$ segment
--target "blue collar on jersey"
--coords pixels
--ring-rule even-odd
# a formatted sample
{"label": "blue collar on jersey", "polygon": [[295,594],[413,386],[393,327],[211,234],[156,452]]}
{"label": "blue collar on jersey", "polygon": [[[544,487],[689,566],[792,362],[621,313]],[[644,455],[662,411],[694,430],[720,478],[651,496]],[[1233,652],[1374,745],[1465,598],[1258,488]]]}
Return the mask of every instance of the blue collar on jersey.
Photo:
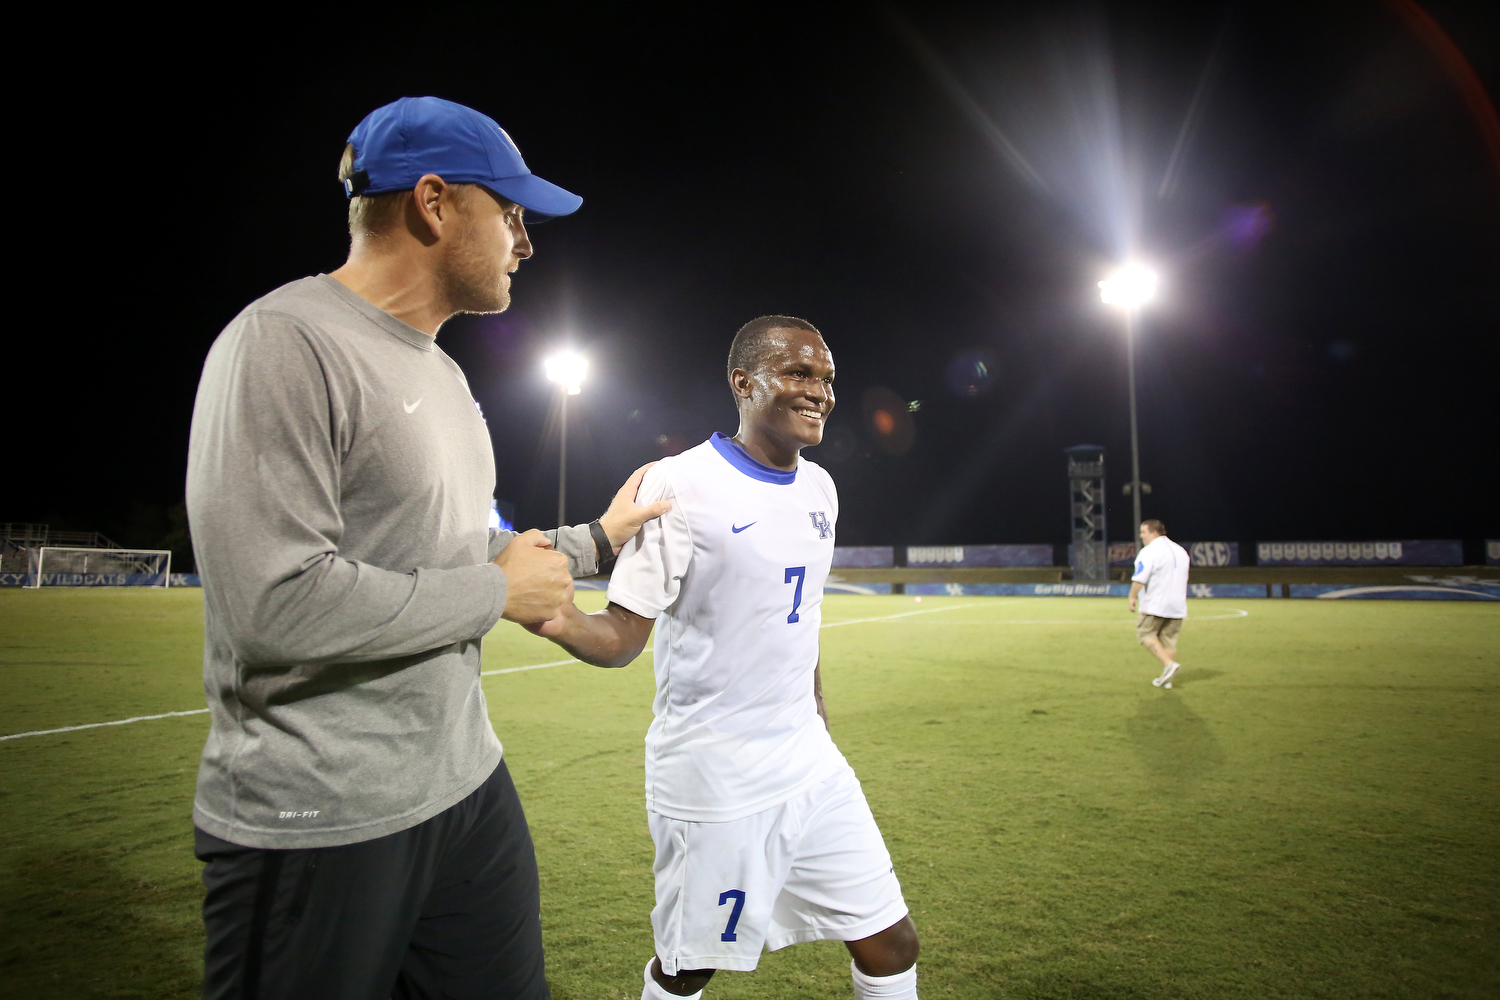
{"label": "blue collar on jersey", "polygon": [[795,482],[797,470],[785,471],[764,465],[751,457],[737,442],[719,432],[715,432],[709,441],[717,452],[739,471],[756,480],[779,485],[789,485]]}

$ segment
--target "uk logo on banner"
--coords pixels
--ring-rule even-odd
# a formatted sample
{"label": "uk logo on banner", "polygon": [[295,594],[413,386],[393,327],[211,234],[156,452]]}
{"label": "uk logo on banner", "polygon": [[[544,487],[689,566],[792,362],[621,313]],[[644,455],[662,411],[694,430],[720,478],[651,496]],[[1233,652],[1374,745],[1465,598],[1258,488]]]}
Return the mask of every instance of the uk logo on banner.
{"label": "uk logo on banner", "polygon": [[814,527],[818,530],[820,539],[826,539],[832,536],[832,526],[825,511],[819,511],[817,512],[809,512],[810,518]]}

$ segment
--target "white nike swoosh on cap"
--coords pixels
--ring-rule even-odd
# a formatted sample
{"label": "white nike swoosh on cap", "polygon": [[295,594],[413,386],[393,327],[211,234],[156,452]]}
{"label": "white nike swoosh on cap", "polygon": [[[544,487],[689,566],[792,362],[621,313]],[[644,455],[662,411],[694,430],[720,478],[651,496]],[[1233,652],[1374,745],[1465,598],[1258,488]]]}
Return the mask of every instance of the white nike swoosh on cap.
{"label": "white nike swoosh on cap", "polygon": [[407,403],[403,397],[403,405],[406,413],[409,414],[413,413],[420,405],[424,398],[419,398],[415,403]]}

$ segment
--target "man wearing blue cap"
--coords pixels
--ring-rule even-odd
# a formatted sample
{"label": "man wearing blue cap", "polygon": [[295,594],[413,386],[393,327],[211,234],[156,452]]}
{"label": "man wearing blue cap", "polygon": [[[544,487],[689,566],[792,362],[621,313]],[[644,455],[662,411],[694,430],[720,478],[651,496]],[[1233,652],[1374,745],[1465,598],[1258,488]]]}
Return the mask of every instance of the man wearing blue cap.
{"label": "man wearing blue cap", "polygon": [[582,199],[530,173],[510,137],[487,116],[437,98],[406,98],[372,112],[351,134],[339,174],[350,203],[351,251],[339,270],[290,283],[249,305],[218,336],[205,362],[190,433],[187,498],[205,604],[205,687],[212,718],[194,803],[195,852],[205,863],[205,998],[356,1000],[396,997],[546,998],[536,867],[530,835],[479,685],[480,639],[502,618],[526,624],[551,619],[572,599],[572,577],[593,574],[667,504],[635,505],[638,469],[598,522],[518,535],[487,528],[496,474],[487,428],[459,367],[434,343],[440,325],[457,312],[499,312],[509,305],[510,275],[532,251],[523,218],[571,214]]}

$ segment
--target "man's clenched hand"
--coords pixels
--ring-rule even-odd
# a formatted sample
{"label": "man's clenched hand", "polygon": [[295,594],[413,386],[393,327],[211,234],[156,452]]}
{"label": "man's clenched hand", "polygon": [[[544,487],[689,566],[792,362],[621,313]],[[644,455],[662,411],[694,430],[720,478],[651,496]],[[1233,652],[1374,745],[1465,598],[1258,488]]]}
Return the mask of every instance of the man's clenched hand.
{"label": "man's clenched hand", "polygon": [[503,616],[508,620],[524,624],[543,622],[558,616],[564,606],[572,603],[573,586],[566,556],[553,550],[549,541],[540,531],[533,529],[515,536],[493,561],[504,571],[507,582],[507,598]]}
{"label": "man's clenched hand", "polygon": [[638,532],[645,522],[658,517],[671,509],[671,502],[661,501],[642,506],[635,504],[640,484],[646,472],[655,462],[639,467],[618,491],[605,514],[599,520],[617,556],[624,544]]}

